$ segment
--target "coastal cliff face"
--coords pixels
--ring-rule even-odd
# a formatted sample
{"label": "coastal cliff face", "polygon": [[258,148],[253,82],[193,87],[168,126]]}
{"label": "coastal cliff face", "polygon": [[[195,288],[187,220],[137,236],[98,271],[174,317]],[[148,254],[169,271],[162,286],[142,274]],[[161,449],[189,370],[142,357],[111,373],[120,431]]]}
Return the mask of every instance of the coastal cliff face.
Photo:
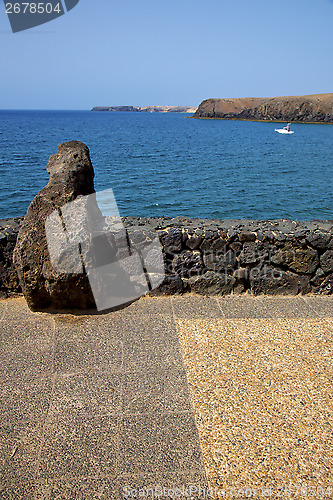
{"label": "coastal cliff face", "polygon": [[319,94],[303,96],[288,96],[268,98],[246,98],[224,99],[209,99],[202,101],[193,117],[198,118],[240,119],[247,120],[279,121],[294,122],[312,122],[333,123],[333,93],[327,94]]}

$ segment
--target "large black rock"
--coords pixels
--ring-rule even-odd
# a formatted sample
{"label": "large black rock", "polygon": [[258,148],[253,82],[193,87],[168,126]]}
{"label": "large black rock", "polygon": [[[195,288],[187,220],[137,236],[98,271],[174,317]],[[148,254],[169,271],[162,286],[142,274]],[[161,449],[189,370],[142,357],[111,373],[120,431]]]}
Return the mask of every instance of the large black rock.
{"label": "large black rock", "polygon": [[88,147],[79,141],[72,141],[60,144],[58,153],[51,155],[47,165],[47,170],[50,175],[49,183],[35,197],[29,207],[19,233],[14,251],[13,258],[23,293],[30,308],[35,311],[49,309],[87,309],[96,308],[95,302],[87,276],[84,272],[75,272],[69,273],[57,271],[51,264],[45,230],[46,219],[53,213],[68,203],[73,202],[81,195],[85,196],[94,193],[94,170],[90,159]]}
{"label": "large black rock", "polygon": [[13,253],[15,246],[20,225],[22,224],[23,218],[17,218],[13,219],[6,219],[0,220],[0,298],[6,298],[21,293],[21,289],[15,267],[13,263]]}

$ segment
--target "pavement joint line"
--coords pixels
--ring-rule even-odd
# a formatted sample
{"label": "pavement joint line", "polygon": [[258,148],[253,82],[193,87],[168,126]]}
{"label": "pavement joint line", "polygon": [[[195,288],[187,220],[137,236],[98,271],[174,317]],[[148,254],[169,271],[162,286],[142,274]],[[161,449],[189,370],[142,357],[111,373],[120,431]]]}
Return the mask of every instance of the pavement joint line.
{"label": "pavement joint line", "polygon": [[[117,432],[116,442],[115,459],[115,473],[116,479],[119,475],[120,466],[120,429],[121,431],[120,424],[121,426],[120,421],[121,416],[116,416],[117,422],[116,426]],[[121,385],[121,390],[120,388],[121,394],[121,404],[123,403],[122,390],[122,383]]]}
{"label": "pavement joint line", "polygon": [[[328,320],[333,319],[333,311],[332,313],[332,317],[320,317],[316,310],[307,299],[307,297],[304,297],[304,299],[307,305],[314,311],[317,316],[316,315],[316,319],[320,319],[324,321],[327,326],[331,331],[332,328],[332,324],[331,326],[328,322]],[[332,309],[333,307],[333,298],[332,300]],[[331,296],[325,296],[328,297],[333,297]]]}
{"label": "pavement joint line", "polygon": [[[115,473],[110,476],[110,474],[106,474],[90,475],[88,474],[83,476],[77,475],[79,476],[66,475],[66,481],[74,481],[99,480],[115,480],[115,482],[120,479],[127,479],[131,480],[133,477],[132,473],[125,472],[117,475]],[[204,472],[196,468],[188,468],[184,469],[180,468],[178,469],[174,469],[170,472],[171,471],[161,471],[162,475],[164,473],[171,476],[175,476],[179,474],[183,475],[185,473],[200,473]],[[138,472],[134,474],[135,478],[145,478],[153,474],[150,472]],[[42,479],[38,479],[35,485],[39,486],[43,481]],[[50,485],[59,481],[56,479],[51,479]],[[156,483],[160,485],[160,481]],[[21,483],[24,484],[30,484],[28,483]]]}
{"label": "pavement joint line", "polygon": [[306,297],[303,297],[304,302],[305,302],[310,309],[315,313],[316,318],[320,318],[319,314],[317,312],[313,306],[307,301]]}
{"label": "pavement joint line", "polygon": [[[175,469],[171,472],[166,472],[171,476],[175,476],[179,474],[181,475],[185,473],[200,473],[204,472],[198,469],[194,468],[189,468],[191,469]],[[144,479],[144,478],[153,474],[149,473],[141,472],[136,474],[135,473],[135,477]],[[128,473],[123,473],[125,474],[121,474],[117,477],[120,479],[127,479],[128,477],[129,481],[133,476],[133,475]]]}
{"label": "pavement joint line", "polygon": [[[61,379],[68,379],[73,377],[78,376],[86,375],[86,373],[82,373],[81,371],[76,371],[78,372],[71,372],[67,373],[67,372],[62,373],[60,372],[56,372],[56,376],[58,380]],[[103,371],[101,374],[106,374],[108,373]]]}
{"label": "pavement joint line", "polygon": [[[262,299],[259,298],[261,297],[254,297],[268,314],[269,314],[268,310]],[[268,316],[270,317],[266,319],[275,319],[270,315]],[[257,318],[260,319],[262,318]]]}
{"label": "pavement joint line", "polygon": [[224,319],[226,319],[226,316],[224,311],[222,310],[220,302],[216,296],[215,299],[215,300],[217,304],[218,308],[220,311]]}
{"label": "pavement joint line", "polygon": [[[146,412],[129,413],[123,412],[117,412],[114,414],[120,417],[118,418],[129,418],[151,416],[153,412],[149,411],[144,411]],[[173,410],[171,411],[159,411],[158,416],[161,417],[177,415],[186,415],[193,416],[193,414],[192,410]]]}

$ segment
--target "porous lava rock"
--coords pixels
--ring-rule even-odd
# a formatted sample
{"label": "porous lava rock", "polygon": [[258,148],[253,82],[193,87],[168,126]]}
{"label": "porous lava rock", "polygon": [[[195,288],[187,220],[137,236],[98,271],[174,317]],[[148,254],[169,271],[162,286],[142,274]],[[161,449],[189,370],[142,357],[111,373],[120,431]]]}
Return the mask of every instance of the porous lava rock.
{"label": "porous lava rock", "polygon": [[63,273],[56,270],[51,263],[45,229],[45,223],[48,216],[68,203],[72,202],[80,196],[85,196],[94,193],[94,172],[87,145],[77,141],[72,141],[60,144],[56,154],[50,156],[47,166],[47,171],[50,175],[49,183],[35,196],[29,207],[20,229],[14,250],[13,259],[24,295],[30,308],[34,311],[49,309],[87,309],[96,308],[94,299],[87,276],[84,272]]}

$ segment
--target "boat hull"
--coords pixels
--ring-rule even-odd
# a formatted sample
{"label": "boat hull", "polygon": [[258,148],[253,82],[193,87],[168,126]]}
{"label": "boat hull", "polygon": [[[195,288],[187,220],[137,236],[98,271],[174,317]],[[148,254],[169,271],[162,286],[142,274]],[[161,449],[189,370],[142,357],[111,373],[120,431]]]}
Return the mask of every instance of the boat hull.
{"label": "boat hull", "polygon": [[289,134],[294,134],[294,131],[288,131],[284,129],[275,129],[275,131],[281,134],[286,134],[291,135]]}

